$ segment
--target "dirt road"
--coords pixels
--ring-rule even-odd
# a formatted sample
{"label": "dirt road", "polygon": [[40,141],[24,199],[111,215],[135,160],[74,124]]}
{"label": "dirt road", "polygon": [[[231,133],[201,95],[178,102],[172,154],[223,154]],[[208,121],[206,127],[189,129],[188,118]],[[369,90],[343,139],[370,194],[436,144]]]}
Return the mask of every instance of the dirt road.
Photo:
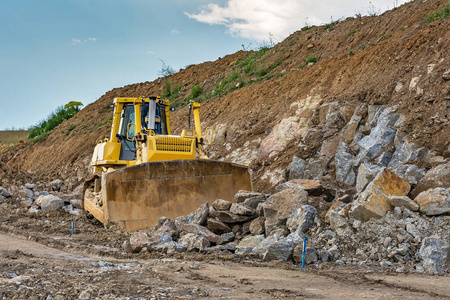
{"label": "dirt road", "polygon": [[0,298],[5,299],[165,299],[169,298],[184,299],[208,298],[213,299],[355,299],[446,299],[446,295],[450,295],[450,277],[366,273],[345,269],[319,271],[307,269],[298,269],[294,266],[283,264],[276,265],[252,261],[233,262],[220,260],[200,261],[171,258],[135,259],[124,259],[72,253],[49,247],[26,239],[0,233]]}

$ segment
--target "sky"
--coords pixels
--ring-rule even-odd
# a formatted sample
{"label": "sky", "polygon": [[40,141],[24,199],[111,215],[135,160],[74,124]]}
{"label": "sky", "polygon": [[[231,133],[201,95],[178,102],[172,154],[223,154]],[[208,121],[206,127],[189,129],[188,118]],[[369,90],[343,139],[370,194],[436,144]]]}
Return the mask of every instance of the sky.
{"label": "sky", "polygon": [[256,49],[262,46],[280,42],[291,34],[305,26],[320,25],[343,18],[358,15],[379,14],[408,1],[384,0],[363,1],[337,0],[171,0],[0,0],[0,108],[0,130],[26,128],[37,124],[58,107],[72,101],[82,102],[85,106],[95,101],[109,90],[130,84],[154,80],[160,76],[162,62],[176,70],[190,65],[214,60],[243,49]]}

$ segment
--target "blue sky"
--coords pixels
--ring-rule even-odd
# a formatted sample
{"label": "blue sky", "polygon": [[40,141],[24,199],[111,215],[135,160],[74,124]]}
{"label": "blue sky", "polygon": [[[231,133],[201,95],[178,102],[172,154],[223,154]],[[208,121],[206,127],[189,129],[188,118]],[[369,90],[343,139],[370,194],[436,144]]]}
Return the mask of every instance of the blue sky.
{"label": "blue sky", "polygon": [[285,0],[127,0],[0,0],[0,106],[0,129],[11,128],[27,128],[37,123],[59,106],[71,101],[80,101],[86,105],[94,101],[111,89],[138,82],[151,81],[157,78],[162,65],[160,59],[177,70],[188,65],[214,60],[242,49],[242,45],[257,47],[271,38],[278,42],[305,25],[318,25],[346,16],[352,16],[358,13],[366,15],[372,11],[381,12],[406,1],[383,0],[368,2],[344,0],[339,1]]}

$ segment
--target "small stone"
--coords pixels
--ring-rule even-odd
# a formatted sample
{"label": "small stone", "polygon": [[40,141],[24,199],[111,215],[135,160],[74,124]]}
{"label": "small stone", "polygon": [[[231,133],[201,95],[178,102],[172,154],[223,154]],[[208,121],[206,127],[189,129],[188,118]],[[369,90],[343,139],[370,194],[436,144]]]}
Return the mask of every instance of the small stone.
{"label": "small stone", "polygon": [[191,233],[205,237],[209,242],[217,244],[222,244],[223,242],[222,237],[212,232],[205,227],[197,224],[184,224],[181,226],[181,230],[188,233]]}
{"label": "small stone", "polygon": [[258,236],[251,236],[243,239],[236,247],[236,254],[241,255],[250,253],[253,249],[261,243],[265,236],[261,235],[256,235]]}
{"label": "small stone", "polygon": [[291,163],[289,165],[287,169],[289,175],[288,180],[297,179],[302,179],[306,169],[307,164],[305,160],[301,159],[296,156],[294,156]]}
{"label": "small stone", "polygon": [[243,205],[250,208],[255,209],[257,208],[260,203],[264,203],[266,199],[266,197],[264,196],[254,196],[246,199],[242,204]]}
{"label": "small stone", "polygon": [[315,219],[319,217],[317,210],[313,206],[309,205],[302,205],[301,207],[296,209],[289,217],[286,224],[289,230],[292,232],[299,230],[303,232],[307,232],[314,223]]}
{"label": "small stone", "polygon": [[426,191],[430,189],[439,187],[446,188],[450,188],[450,162],[445,164],[436,166],[428,171],[425,175],[419,182],[415,188],[411,193],[412,198],[414,199],[422,192]]}
{"label": "small stone", "polygon": [[12,193],[6,189],[2,187],[0,187],[0,195],[6,198],[10,198],[12,197]]}
{"label": "small stone", "polygon": [[35,184],[30,183],[26,183],[25,186],[27,189],[33,190],[35,188]]}
{"label": "small stone", "polygon": [[247,207],[243,205],[235,203],[233,203],[230,208],[230,212],[236,214],[236,215],[251,216],[255,214],[255,210]]}
{"label": "small stone", "polygon": [[215,212],[210,212],[210,216],[219,220],[225,223],[231,223],[244,222],[254,218],[256,216],[249,215],[251,216],[246,216],[234,214],[228,211],[213,211]]}
{"label": "small stone", "polygon": [[51,189],[54,191],[60,191],[61,189],[62,184],[63,186],[63,181],[59,179],[57,179],[50,182]]}
{"label": "small stone", "polygon": [[226,224],[218,220],[212,218],[208,218],[207,221],[207,228],[211,231],[216,234],[221,234],[225,233],[230,232],[232,231],[230,227]]}
{"label": "small stone", "polygon": [[232,204],[232,202],[222,199],[217,199],[212,203],[212,207],[216,210],[220,211],[224,211],[229,210]]}
{"label": "small stone", "polygon": [[412,211],[418,211],[419,209],[419,205],[408,197],[406,196],[390,196],[389,195],[388,200],[390,203],[392,205],[396,207],[404,207]]}
{"label": "small stone", "polygon": [[237,203],[241,203],[245,201],[247,199],[251,197],[258,196],[263,196],[263,194],[258,192],[248,191],[243,190],[239,190],[238,193],[236,193],[234,197],[236,202]]}
{"label": "small stone", "polygon": [[264,226],[264,221],[265,221],[263,217],[258,217],[252,221],[249,227],[250,232],[252,235],[256,235],[263,234],[265,229]]}

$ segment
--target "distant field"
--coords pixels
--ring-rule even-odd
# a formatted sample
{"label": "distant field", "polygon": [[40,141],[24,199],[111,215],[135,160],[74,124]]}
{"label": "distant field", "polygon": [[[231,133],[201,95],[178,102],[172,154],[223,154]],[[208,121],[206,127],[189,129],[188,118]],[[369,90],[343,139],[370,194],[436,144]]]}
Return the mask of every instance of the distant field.
{"label": "distant field", "polygon": [[3,144],[15,144],[22,140],[25,140],[28,134],[28,131],[26,130],[19,130],[15,131],[0,131],[0,143]]}

